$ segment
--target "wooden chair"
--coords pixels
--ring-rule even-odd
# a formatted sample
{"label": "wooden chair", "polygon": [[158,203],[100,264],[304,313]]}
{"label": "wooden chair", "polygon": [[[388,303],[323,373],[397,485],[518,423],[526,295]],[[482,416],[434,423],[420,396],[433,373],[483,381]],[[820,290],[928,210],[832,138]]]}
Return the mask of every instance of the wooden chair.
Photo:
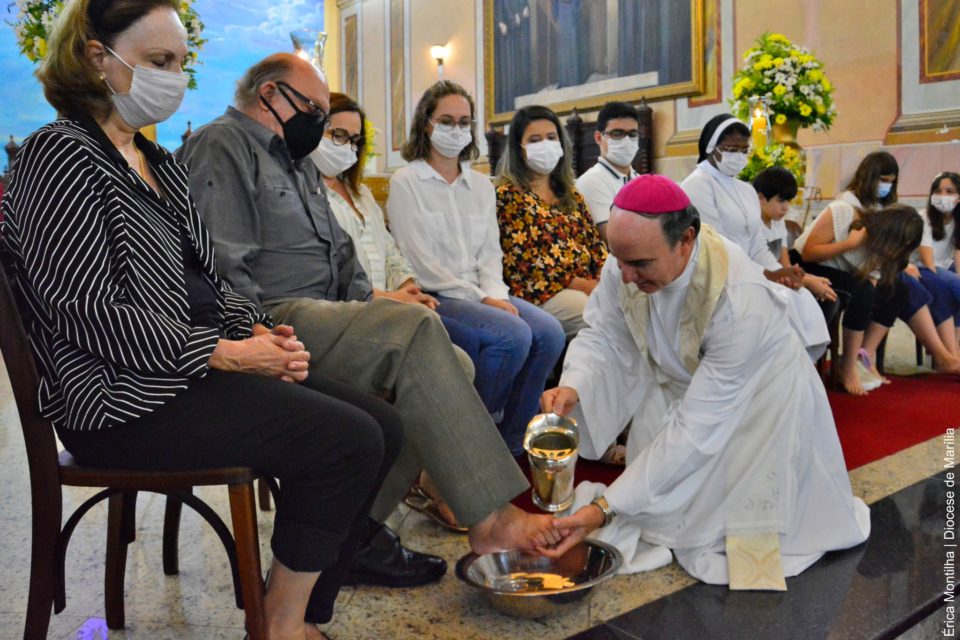
{"label": "wooden chair", "polygon": [[[888,336],[885,336],[878,346],[876,356],[876,365],[879,372],[883,374],[885,370],[885,349]],[[915,338],[915,363],[917,367],[923,366],[926,352],[919,338]],[[931,357],[931,366],[933,365]]]}
{"label": "wooden chair", "polygon": [[[180,513],[183,503],[192,508],[212,526],[226,548],[233,574],[237,607],[245,609],[247,629],[251,640],[265,639],[262,578],[253,483],[259,476],[253,468],[238,467],[176,472],[157,472],[87,467],[78,464],[66,450],[59,454],[52,424],[38,413],[39,376],[22,319],[5,271],[0,269],[0,350],[7,367],[19,413],[28,458],[32,507],[32,540],[29,597],[23,639],[38,640],[46,638],[52,609],[59,614],[65,607],[65,556],[70,537],[81,518],[96,504],[107,498],[108,512],[105,583],[105,609],[108,628],[124,628],[124,581],[127,547],[135,538],[135,503],[139,490],[167,495],[163,549],[164,572],[170,575],[178,573],[177,540]],[[228,485],[234,537],[210,506],[192,494],[193,486]],[[62,527],[62,486],[103,488],[74,511]]]}

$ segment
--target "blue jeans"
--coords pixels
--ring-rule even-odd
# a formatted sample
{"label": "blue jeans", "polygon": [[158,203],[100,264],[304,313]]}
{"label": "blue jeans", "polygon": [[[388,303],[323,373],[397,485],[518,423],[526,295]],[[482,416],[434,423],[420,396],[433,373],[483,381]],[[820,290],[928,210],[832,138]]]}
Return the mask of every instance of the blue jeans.
{"label": "blue jeans", "polygon": [[956,271],[956,265],[952,265],[949,270],[938,266],[936,270],[937,275],[942,281],[945,286],[949,289],[957,306],[958,312],[955,316],[955,321],[960,327],[960,276]]}
{"label": "blue jeans", "polygon": [[907,323],[919,309],[925,305],[929,307],[934,324],[938,325],[955,316],[958,311],[958,304],[949,287],[936,273],[923,267],[918,268],[922,277],[918,280],[901,272],[898,278],[908,286],[910,302],[899,317]]}
{"label": "blue jeans", "polygon": [[522,440],[529,420],[538,412],[539,402],[546,380],[564,348],[565,334],[558,320],[535,305],[511,296],[508,300],[519,310],[519,317],[477,301],[466,301],[435,294],[440,303],[437,309],[454,343],[470,355],[476,368],[474,384],[488,411],[495,415],[502,411],[504,415],[497,427],[514,456],[522,453]]}

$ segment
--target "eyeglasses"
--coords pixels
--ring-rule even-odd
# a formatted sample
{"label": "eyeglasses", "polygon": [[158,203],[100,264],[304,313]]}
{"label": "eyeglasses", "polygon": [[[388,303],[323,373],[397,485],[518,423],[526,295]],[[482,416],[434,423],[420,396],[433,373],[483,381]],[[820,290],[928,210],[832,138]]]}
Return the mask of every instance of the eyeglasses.
{"label": "eyeglasses", "polygon": [[440,116],[431,120],[435,125],[439,124],[439,125],[451,127],[457,126],[462,130],[467,131],[471,130],[475,121],[471,118],[467,117],[462,118],[458,121],[451,116],[445,115],[444,116]]}
{"label": "eyeglasses", "polygon": [[296,98],[310,108],[304,113],[316,119],[318,124],[327,122],[327,113],[322,107],[311,100],[285,82],[280,81],[276,83],[280,92],[296,111],[300,111],[283,89],[290,91]]}
{"label": "eyeglasses", "polygon": [[738,153],[749,154],[753,151],[751,146],[743,147],[738,147],[726,145],[718,146],[715,149],[721,152]]}
{"label": "eyeglasses", "polygon": [[364,144],[364,137],[360,134],[351,135],[346,129],[340,128],[336,128],[334,129],[329,129],[328,132],[334,144],[340,146],[349,143],[351,149],[355,152]]}
{"label": "eyeglasses", "polygon": [[626,130],[620,129],[615,129],[604,132],[603,135],[614,140],[620,140],[627,138],[634,140],[639,139],[639,130],[637,129]]}

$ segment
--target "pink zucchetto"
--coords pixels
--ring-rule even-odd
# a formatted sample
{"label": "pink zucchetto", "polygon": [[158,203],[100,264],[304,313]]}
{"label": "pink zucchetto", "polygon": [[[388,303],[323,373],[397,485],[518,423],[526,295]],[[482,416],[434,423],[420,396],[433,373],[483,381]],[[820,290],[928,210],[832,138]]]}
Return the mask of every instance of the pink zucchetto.
{"label": "pink zucchetto", "polygon": [[664,214],[683,210],[691,204],[689,199],[680,186],[665,176],[654,174],[644,174],[638,176],[622,187],[616,196],[613,203],[616,207],[628,211],[645,214]]}

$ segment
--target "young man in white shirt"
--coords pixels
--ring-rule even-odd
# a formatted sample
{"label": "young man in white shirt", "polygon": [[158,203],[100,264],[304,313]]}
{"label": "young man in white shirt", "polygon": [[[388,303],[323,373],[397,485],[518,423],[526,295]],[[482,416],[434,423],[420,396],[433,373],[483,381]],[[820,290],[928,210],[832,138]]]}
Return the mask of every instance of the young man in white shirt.
{"label": "young man in white shirt", "polygon": [[606,227],[613,200],[619,190],[631,179],[638,175],[631,166],[639,147],[639,118],[635,108],[623,102],[609,102],[598,113],[597,128],[594,137],[600,149],[600,157],[597,163],[577,179],[576,186],[586,201],[591,215],[603,240],[607,242]]}

